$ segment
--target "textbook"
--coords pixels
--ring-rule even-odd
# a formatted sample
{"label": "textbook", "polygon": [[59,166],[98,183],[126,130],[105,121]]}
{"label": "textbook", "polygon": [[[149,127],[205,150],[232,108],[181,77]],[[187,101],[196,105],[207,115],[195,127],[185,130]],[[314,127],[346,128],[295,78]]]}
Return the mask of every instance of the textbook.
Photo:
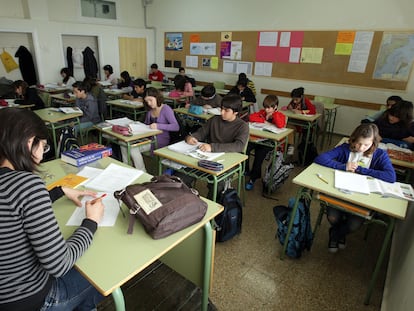
{"label": "textbook", "polygon": [[213,160],[218,157],[224,154],[224,152],[204,152],[200,150],[199,151],[199,146],[203,144],[204,143],[200,142],[196,145],[192,145],[188,144],[184,141],[181,141],[174,144],[168,146],[167,148],[173,151],[187,155],[201,160]]}
{"label": "textbook", "polygon": [[61,156],[61,160],[72,165],[77,166],[81,166],[95,161],[100,159],[104,157],[108,157],[112,155],[112,149],[109,147],[95,143],[92,143],[87,145],[81,146],[80,148],[63,152]]}
{"label": "textbook", "polygon": [[350,192],[356,192],[366,194],[372,193],[376,193],[380,194],[385,197],[391,197],[403,199],[410,201],[414,201],[414,192],[412,186],[409,184],[399,183],[401,182],[390,183],[374,178],[364,175],[354,173],[335,170],[335,188]]}
{"label": "textbook", "polygon": [[271,132],[277,134],[279,134],[287,130],[287,128],[277,128],[275,125],[268,122],[263,123],[253,122],[251,123],[249,123],[249,127],[253,129],[256,129]]}
{"label": "textbook", "polygon": [[62,112],[66,114],[76,113],[80,113],[83,114],[83,112],[80,108],[76,107],[60,107],[58,108],[51,108],[49,109],[54,111],[61,112]]}
{"label": "textbook", "polygon": [[72,174],[68,174],[62,178],[46,186],[47,190],[50,190],[56,187],[60,186],[64,186],[72,188],[74,188],[78,186],[88,179],[87,177],[79,176],[81,175]]}

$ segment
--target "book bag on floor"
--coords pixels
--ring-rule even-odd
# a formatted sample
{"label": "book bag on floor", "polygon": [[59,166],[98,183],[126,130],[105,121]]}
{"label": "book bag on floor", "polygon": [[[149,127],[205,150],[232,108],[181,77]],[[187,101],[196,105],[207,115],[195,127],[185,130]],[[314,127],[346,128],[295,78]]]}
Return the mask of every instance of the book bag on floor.
{"label": "book bag on floor", "polygon": [[270,192],[273,192],[280,188],[289,176],[291,170],[293,170],[294,166],[293,164],[283,164],[283,154],[281,151],[277,151],[276,161],[275,164],[273,176],[271,176],[272,166],[272,161],[267,166],[265,175],[263,179],[263,193],[268,193],[270,187]]}
{"label": "book bag on floor", "polygon": [[74,128],[69,126],[63,129],[61,134],[60,137],[58,147],[59,153],[59,157],[63,152],[79,148],[80,146],[77,139],[74,134]]}
{"label": "book bag on floor", "polygon": [[232,238],[241,232],[242,220],[242,204],[240,199],[236,190],[232,188],[227,188],[229,189],[223,191],[220,195],[217,202],[224,206],[224,210],[222,213],[215,217],[216,229],[216,242],[223,242],[228,240]]}
{"label": "book bag on floor", "polygon": [[[293,258],[300,258],[304,250],[310,251],[313,240],[313,235],[311,227],[310,215],[309,210],[310,202],[310,198],[301,198],[298,204],[297,212],[295,216],[291,232],[289,238],[286,251],[286,255]],[[278,238],[283,247],[286,238],[292,210],[295,202],[295,198],[289,198],[288,207],[280,205],[273,208],[274,216],[278,227],[276,233],[275,238]]]}
{"label": "book bag on floor", "polygon": [[[305,159],[304,160],[304,165],[307,166],[313,163],[314,159],[318,156],[318,152],[316,147],[314,143],[310,141],[307,146],[307,150]],[[306,144],[305,139],[302,139],[302,140],[298,146],[298,153],[299,163],[303,163],[304,152]]]}

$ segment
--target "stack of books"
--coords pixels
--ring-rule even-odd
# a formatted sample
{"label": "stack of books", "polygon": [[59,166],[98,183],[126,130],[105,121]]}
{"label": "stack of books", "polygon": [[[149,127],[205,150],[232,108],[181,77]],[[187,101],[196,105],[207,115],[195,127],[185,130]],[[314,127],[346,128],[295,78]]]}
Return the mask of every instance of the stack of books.
{"label": "stack of books", "polygon": [[112,155],[112,149],[109,147],[95,143],[91,143],[80,147],[76,149],[70,150],[63,152],[61,156],[61,160],[72,165],[77,166],[81,166],[95,161],[100,159],[104,157],[108,157]]}

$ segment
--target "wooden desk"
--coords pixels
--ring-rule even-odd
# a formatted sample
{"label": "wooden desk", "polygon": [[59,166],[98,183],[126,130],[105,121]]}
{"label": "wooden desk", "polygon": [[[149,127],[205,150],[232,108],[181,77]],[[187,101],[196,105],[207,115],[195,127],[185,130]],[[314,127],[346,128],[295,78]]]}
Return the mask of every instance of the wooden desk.
{"label": "wooden desk", "polygon": [[[203,198],[208,204],[207,212],[203,220],[198,223],[160,240],[153,240],[145,231],[140,223],[136,222],[133,234],[128,235],[127,231],[129,218],[119,214],[114,227],[100,227],[95,234],[93,242],[86,252],[77,261],[75,266],[95,287],[101,293],[106,296],[112,294],[117,310],[125,310],[125,304],[121,286],[155,261],[159,259],[178,272],[202,288],[202,310],[207,310],[213,258],[214,242],[212,236],[212,228],[209,222],[223,210],[222,206]],[[66,198],[62,198],[53,204],[53,209],[63,235],[66,239],[72,234],[75,227],[71,226],[66,226],[66,222],[77,207]],[[54,160],[41,164],[41,171],[49,175],[45,183],[49,184],[70,173],[77,173],[79,169],[60,160]],[[104,168],[114,162],[120,165],[125,165],[111,158],[104,158],[90,165],[99,168]],[[152,176],[144,173],[136,182],[148,181]]]}
{"label": "wooden desk", "polygon": [[[216,93],[223,96],[227,95],[229,92],[229,90],[225,89],[216,89]],[[199,95],[204,86],[198,85],[194,87],[193,86],[193,90],[195,94]]]}
{"label": "wooden desk", "polygon": [[153,143],[156,150],[157,146],[157,139],[156,135],[163,133],[161,130],[154,130],[129,136],[126,136],[113,132],[111,128],[102,128],[96,125],[93,127],[99,131],[99,143],[102,144],[102,135],[105,134],[105,138],[113,142],[118,144],[123,141],[127,147],[128,164],[132,165],[131,151],[131,147],[135,147],[146,144]]}
{"label": "wooden desk", "polygon": [[[288,141],[288,136],[295,130],[287,128],[284,132],[276,134],[276,133],[265,131],[258,129],[254,129],[249,126],[249,131],[250,135],[249,138],[249,142],[263,145],[269,147],[273,148],[272,157],[272,163],[271,172],[270,176],[273,176],[275,172],[275,167],[278,147],[284,143],[285,146],[284,153],[286,156]],[[270,187],[268,187],[268,196],[270,193]],[[263,141],[256,138],[263,139],[267,139]]]}
{"label": "wooden desk", "polygon": [[107,98],[111,100],[116,99],[121,99],[123,95],[123,94],[127,94],[131,91],[128,91],[120,89],[114,89],[106,88],[102,90],[104,91],[104,93],[109,97]]}
{"label": "wooden desk", "polygon": [[223,161],[222,163],[224,167],[222,171],[213,171],[198,166],[199,159],[180,153],[171,150],[166,147],[159,149],[155,150],[153,153],[159,157],[159,174],[162,174],[162,159],[167,159],[181,164],[187,167],[187,169],[174,169],[187,175],[213,184],[213,201],[216,201],[217,197],[217,187],[219,182],[224,180],[234,174],[238,173],[238,190],[240,194],[242,176],[244,172],[243,162],[248,158],[245,154],[237,153],[226,153],[213,161]]}
{"label": "wooden desk", "polygon": [[74,96],[64,97],[64,94],[62,93],[58,94],[56,94],[50,95],[51,105],[51,106],[55,107],[66,106],[74,106],[76,101],[76,97]]}
{"label": "wooden desk", "polygon": [[188,96],[172,97],[168,95],[170,93],[168,92],[163,92],[164,99],[164,103],[171,105],[173,109],[178,108],[180,105],[185,104],[188,99]]}
{"label": "wooden desk", "polygon": [[116,99],[114,100],[110,100],[106,102],[109,107],[109,115],[111,120],[113,116],[113,111],[116,111],[121,112],[127,115],[131,115],[132,116],[134,121],[138,121],[138,116],[147,112],[144,108],[144,104],[141,102],[120,99]]}
{"label": "wooden desk", "polygon": [[8,106],[0,106],[0,109],[8,107],[21,108],[31,108],[36,106],[33,104],[15,104],[15,99],[5,99],[5,101],[7,101]]}
{"label": "wooden desk", "polygon": [[[57,144],[57,139],[56,130],[67,126],[72,125],[72,123],[76,124],[80,126],[80,121],[79,117],[81,117],[84,113],[74,113],[66,114],[62,112],[56,111],[52,108],[45,108],[39,109],[34,111],[46,124],[52,131],[52,137],[53,143],[55,150],[55,155],[57,159],[59,156],[59,151],[57,147],[58,143]],[[81,139],[82,141],[82,135],[80,135]]]}
{"label": "wooden desk", "polygon": [[[306,130],[305,148],[302,162],[302,166],[304,165],[306,157],[309,141],[310,143],[311,135],[312,135],[314,140],[316,137],[317,121],[320,116],[321,118],[321,114],[307,115],[297,114],[289,110],[282,110],[280,111],[288,117],[288,121],[287,123],[291,125],[300,126],[304,129]],[[310,133],[313,132],[312,134]]]}
{"label": "wooden desk", "polygon": [[[377,212],[389,217],[386,234],[383,243],[378,259],[370,281],[364,303],[368,304],[381,266],[392,235],[395,223],[395,219],[405,219],[408,202],[404,200],[389,197],[385,198],[373,193],[366,195],[357,193],[345,194],[334,187],[334,169],[326,167],[313,163],[293,179],[293,183],[300,186],[296,196],[295,203],[293,207],[286,236],[289,237],[292,228],[294,217],[296,214],[299,200],[307,189],[323,193],[327,195],[362,207]],[[283,259],[287,246],[288,238],[286,238],[281,255],[281,259]],[[316,176],[319,172],[328,183],[325,183]]]}

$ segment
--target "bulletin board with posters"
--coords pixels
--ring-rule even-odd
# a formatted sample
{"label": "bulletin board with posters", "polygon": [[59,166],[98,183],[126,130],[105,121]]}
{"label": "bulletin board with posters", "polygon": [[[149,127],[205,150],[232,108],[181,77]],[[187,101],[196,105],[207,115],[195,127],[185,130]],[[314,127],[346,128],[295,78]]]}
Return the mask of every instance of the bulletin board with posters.
{"label": "bulletin board with posters", "polygon": [[[405,90],[411,73],[414,57],[414,31],[395,32],[377,31],[223,31],[221,32],[185,32],[165,33],[165,67],[182,67],[216,72],[235,73],[245,72],[249,75],[265,76],[281,78],[360,86],[386,89]],[[181,41],[177,45],[177,36]]]}

